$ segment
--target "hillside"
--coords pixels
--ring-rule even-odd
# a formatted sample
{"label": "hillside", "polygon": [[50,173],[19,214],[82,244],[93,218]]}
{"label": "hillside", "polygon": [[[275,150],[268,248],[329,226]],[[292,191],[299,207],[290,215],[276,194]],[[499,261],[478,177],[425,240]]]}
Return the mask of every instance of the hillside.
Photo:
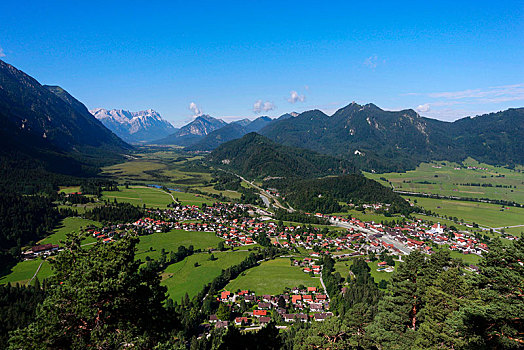
{"label": "hillside", "polygon": [[60,87],[52,86],[43,86],[31,77],[7,63],[0,61],[0,160],[2,164],[2,174],[3,184],[10,182],[30,181],[33,176],[39,179],[48,172],[76,175],[96,172],[98,166],[122,159],[121,155],[132,148],[110,131],[91,115],[85,106]]}
{"label": "hillside", "polygon": [[517,152],[523,148],[524,126],[524,109],[511,109],[506,111],[473,118],[464,118],[452,123],[422,117],[412,110],[392,111],[385,111],[372,104],[362,105],[352,103],[329,116],[318,110],[307,111],[295,117],[277,121],[263,128],[259,133],[279,143],[291,146],[305,148],[326,154],[351,159],[362,169],[381,171],[386,170],[395,171],[413,168],[421,162],[433,160],[446,160],[459,161],[473,155],[476,159],[497,164],[524,164],[524,152]]}
{"label": "hillside", "polygon": [[285,196],[287,201],[295,208],[310,212],[317,212],[326,213],[339,212],[342,208],[340,202],[357,204],[366,203],[386,203],[390,205],[389,210],[390,213],[401,213],[406,214],[411,211],[409,203],[390,189],[373,180],[367,178],[360,174],[348,174],[340,176],[311,179],[275,179],[266,181],[263,186],[276,188]]}
{"label": "hillside", "polygon": [[189,146],[197,142],[213,131],[222,128],[227,124],[223,120],[214,118],[208,115],[202,115],[197,117],[191,122],[167,137],[150,142],[151,144],[168,145]]}
{"label": "hillside", "polygon": [[151,109],[143,111],[133,112],[120,109],[115,109],[109,110],[98,108],[90,112],[108,128],[124,140],[128,142],[146,142],[160,139],[169,135],[177,131],[170,123],[162,118],[159,113]]}
{"label": "hillside", "polygon": [[206,158],[211,163],[220,167],[229,169],[241,175],[253,178],[278,177],[314,177],[326,175],[351,173],[355,171],[355,167],[347,161],[305,150],[281,145],[255,133],[249,133],[241,138],[222,144]]}

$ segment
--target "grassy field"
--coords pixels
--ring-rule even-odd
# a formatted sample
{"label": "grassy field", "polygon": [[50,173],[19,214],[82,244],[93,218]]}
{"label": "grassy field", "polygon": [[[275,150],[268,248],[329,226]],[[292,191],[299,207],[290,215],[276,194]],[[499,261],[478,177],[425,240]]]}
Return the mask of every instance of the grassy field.
{"label": "grassy field", "polygon": [[234,291],[241,289],[246,289],[253,291],[257,294],[269,294],[274,295],[283,292],[285,287],[295,287],[300,285],[321,287],[320,280],[318,277],[314,278],[303,272],[300,267],[290,266],[290,262],[289,258],[279,258],[264,262],[260,265],[246,271],[237,278],[229,283],[224,289]]}
{"label": "grassy field", "polygon": [[173,202],[172,197],[167,193],[159,189],[141,186],[130,186],[127,188],[121,186],[119,191],[106,191],[102,192],[102,199],[105,200],[112,201],[115,199],[119,202],[125,202],[140,206],[146,205],[146,207],[153,208],[167,208],[167,205]]}
{"label": "grassy field", "polygon": [[80,186],[60,186],[59,189],[59,193],[64,193],[68,194],[73,193],[80,192]]}
{"label": "grassy field", "polygon": [[[483,258],[480,256],[473,254],[463,254],[457,251],[450,251],[450,254],[452,258],[454,258],[461,259],[464,263],[469,265],[472,264],[477,265]],[[446,248],[442,248],[444,249],[448,249],[447,246]]]}
{"label": "grassy field", "polygon": [[[371,269],[370,273],[373,278],[374,278],[375,282],[375,283],[379,283],[381,279],[388,281],[392,278],[393,272],[388,273],[390,272],[377,271],[379,260],[373,262],[369,262],[368,265]],[[395,270],[397,268],[398,262],[396,262]]]}
{"label": "grassy field", "polygon": [[[210,254],[205,253],[195,254],[175,264],[168,266],[166,270],[162,273],[162,284],[167,287],[169,296],[174,300],[180,302],[187,291],[190,298],[200,292],[204,285],[211,282],[215,277],[219,276],[222,270],[234,265],[238,264],[244,260],[250,253],[246,251],[238,251],[236,252],[217,252],[213,255],[218,259],[213,261],[209,260]],[[196,262],[199,266],[195,267]]]}
{"label": "grassy field", "polygon": [[524,224],[524,208],[511,207],[501,210],[502,206],[493,204],[450,200],[446,200],[412,197],[411,200],[417,200],[417,205],[441,215],[445,215],[462,219],[468,223],[476,223],[483,226],[497,228],[507,226],[521,225]]}
{"label": "grassy field", "polygon": [[360,211],[350,209],[346,212],[336,213],[331,214],[334,215],[341,216],[345,217],[350,216],[366,222],[369,221],[373,221],[377,223],[384,222],[384,223],[394,221],[403,220],[403,218],[399,216],[393,216],[387,217],[381,214],[377,214],[373,212],[366,211],[364,213]]}
{"label": "grassy field", "polygon": [[2,277],[0,277],[0,284],[4,284],[9,283],[13,284],[17,283],[21,284],[26,285],[34,275],[37,270],[39,265],[42,264],[42,265],[37,275],[38,279],[41,281],[52,274],[50,266],[48,262],[40,259],[33,260],[29,260],[20,262],[14,266],[9,274]]}
{"label": "grassy field", "polygon": [[349,275],[350,267],[351,266],[353,261],[351,259],[347,261],[337,261],[335,264],[335,272],[339,272],[342,277],[346,279]]}
{"label": "grassy field", "polygon": [[213,186],[203,186],[201,187],[195,187],[195,189],[197,189],[205,193],[210,194],[216,194],[224,196],[228,198],[235,199],[240,199],[242,194],[236,191],[228,190],[222,190],[222,191],[214,189]]}
{"label": "grassy field", "polygon": [[121,186],[119,191],[104,191],[103,193],[102,199],[112,201],[116,198],[117,202],[125,202],[140,206],[146,205],[149,208],[167,208],[168,204],[172,203],[174,198],[184,205],[196,205],[201,206],[204,202],[208,205],[213,203],[214,199],[202,195],[190,193],[172,191],[173,198],[169,194],[160,189],[142,186],[129,186],[129,188]]}
{"label": "grassy field", "polygon": [[[391,173],[377,174],[365,173],[366,176],[389,186],[387,180],[398,190],[429,193],[451,196],[498,199],[524,203],[524,174],[522,167],[516,168],[515,170],[479,163],[469,158],[461,164],[449,162],[422,163],[414,170],[401,173]],[[468,183],[483,184],[490,184],[494,187],[470,186],[464,185]],[[468,166],[472,166],[485,169],[467,169]],[[497,185],[508,186],[507,188],[501,187],[495,187]]]}
{"label": "grassy field", "polygon": [[114,179],[120,182],[146,182],[165,185],[170,188],[185,188],[193,186],[206,186],[211,179],[211,175],[208,171],[203,172],[189,171],[184,168],[189,161],[201,159],[201,156],[195,156],[186,154],[179,149],[171,148],[166,150],[156,151],[151,151],[149,147],[144,147],[142,153],[135,154],[134,158],[122,163],[103,168],[103,175]]}
{"label": "grassy field", "polygon": [[[68,217],[63,220],[58,228],[54,230],[54,233],[38,242],[40,244],[49,244],[47,243],[55,244],[59,244],[59,242],[65,239],[67,233],[74,232],[79,233],[81,227],[85,227],[91,225],[101,227],[101,225],[98,221],[89,220],[77,217]],[[96,240],[92,237],[88,237],[84,243],[94,242]]]}
{"label": "grassy field", "polygon": [[[0,278],[0,284],[8,282],[26,284],[33,276],[41,262],[43,263],[37,275],[40,281],[50,276],[52,272],[49,262],[40,259],[21,261],[14,266],[9,274]],[[61,240],[65,240],[66,233],[73,232],[80,233],[80,228],[90,225],[101,226],[100,222],[74,217],[70,217],[63,219],[60,225],[52,234],[38,242],[38,244],[59,244]],[[90,243],[95,241],[94,237],[89,237],[82,242],[85,243]]]}
{"label": "grassy field", "polygon": [[186,205],[194,205],[201,206],[204,202],[208,205],[212,205],[216,200],[212,198],[198,194],[189,193],[181,192],[172,192],[173,195],[181,204]]}
{"label": "grassy field", "polygon": [[164,233],[156,233],[140,237],[140,241],[137,248],[137,258],[144,260],[146,256],[148,256],[153,259],[159,258],[162,248],[169,252],[170,251],[177,251],[179,246],[185,246],[186,248],[193,244],[194,249],[199,249],[216,248],[222,239],[217,237],[214,232],[195,232],[180,230],[174,230]]}

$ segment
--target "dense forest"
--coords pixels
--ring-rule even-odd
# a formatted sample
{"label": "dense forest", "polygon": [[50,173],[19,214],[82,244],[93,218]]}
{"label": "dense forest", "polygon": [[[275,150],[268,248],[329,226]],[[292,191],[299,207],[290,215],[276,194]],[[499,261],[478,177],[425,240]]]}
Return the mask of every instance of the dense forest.
{"label": "dense forest", "polygon": [[277,177],[314,177],[326,175],[352,173],[357,170],[351,162],[325,155],[319,154],[309,150],[280,145],[256,133],[250,133],[241,138],[222,144],[207,157],[208,161],[215,166],[233,171],[241,175],[252,178]]}
{"label": "dense forest", "polygon": [[15,262],[19,260],[21,249],[24,245],[32,244],[46,236],[49,232],[53,230],[60,220],[60,213],[54,205],[49,197],[35,195],[33,196],[23,196],[11,193],[0,193],[0,216],[2,219],[2,228],[0,231],[0,272],[5,273]]}
{"label": "dense forest", "polygon": [[127,223],[135,221],[141,218],[144,214],[144,209],[134,205],[127,203],[121,203],[116,202],[112,203],[109,203],[103,206],[99,206],[85,212],[84,217],[90,219],[97,221],[103,222],[114,223]]}
{"label": "dense forest", "polygon": [[330,213],[340,211],[342,207],[339,202],[352,203],[356,205],[363,203],[387,203],[391,205],[388,212],[407,214],[412,211],[410,205],[401,197],[390,189],[383,186],[374,180],[368,179],[359,174],[350,174],[337,177],[328,177],[317,179],[290,180],[288,179],[274,179],[263,182],[265,187],[274,187],[280,190],[294,208],[310,212]]}

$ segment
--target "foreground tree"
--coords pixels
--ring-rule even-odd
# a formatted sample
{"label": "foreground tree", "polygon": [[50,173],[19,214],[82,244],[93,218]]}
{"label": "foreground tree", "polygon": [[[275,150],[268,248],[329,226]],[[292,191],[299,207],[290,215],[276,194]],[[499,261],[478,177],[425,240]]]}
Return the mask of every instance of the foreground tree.
{"label": "foreground tree", "polygon": [[55,274],[50,281],[47,295],[43,303],[38,307],[34,322],[13,334],[10,340],[10,348],[65,349],[103,348],[108,349],[127,347],[140,348],[150,348],[159,341],[166,339],[175,324],[162,304],[166,298],[166,288],[161,286],[158,273],[140,267],[140,261],[135,261],[136,244],[139,240],[135,237],[126,237],[108,244],[97,243],[86,250],[80,246],[80,239],[69,236],[65,248],[52,263]]}
{"label": "foreground tree", "polygon": [[473,285],[479,295],[474,301],[459,311],[454,319],[454,324],[456,332],[460,337],[466,348],[520,349],[524,347],[524,241],[518,240],[506,246],[498,239],[491,246],[491,251],[487,253],[480,265],[480,273],[473,278]]}

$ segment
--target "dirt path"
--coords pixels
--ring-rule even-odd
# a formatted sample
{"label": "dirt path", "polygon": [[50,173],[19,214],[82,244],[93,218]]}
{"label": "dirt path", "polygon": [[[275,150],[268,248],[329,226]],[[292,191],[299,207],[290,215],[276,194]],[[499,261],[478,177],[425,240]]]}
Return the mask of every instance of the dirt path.
{"label": "dirt path", "polygon": [[30,284],[37,275],[40,270],[42,265],[45,261],[42,261],[38,267],[35,273],[31,279],[29,280],[28,285],[30,285]]}

